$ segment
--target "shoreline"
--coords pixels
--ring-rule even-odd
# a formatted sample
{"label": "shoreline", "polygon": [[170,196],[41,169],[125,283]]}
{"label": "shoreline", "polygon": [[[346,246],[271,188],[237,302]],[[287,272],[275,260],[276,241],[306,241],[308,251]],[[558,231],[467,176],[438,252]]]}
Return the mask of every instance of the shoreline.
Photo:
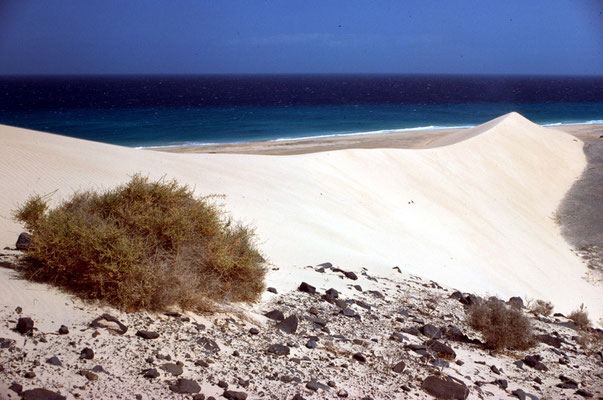
{"label": "shoreline", "polygon": [[[337,150],[352,149],[425,149],[441,147],[459,142],[468,138],[464,133],[473,128],[465,128],[421,129],[399,131],[384,133],[369,133],[349,134],[334,136],[311,137],[298,139],[278,139],[267,141],[216,144],[156,146],[152,147],[140,147],[138,149],[171,153],[242,154],[271,155],[295,155]],[[597,139],[603,135],[603,124],[574,124],[572,125],[541,125],[544,127],[569,133],[581,140],[588,139]]]}

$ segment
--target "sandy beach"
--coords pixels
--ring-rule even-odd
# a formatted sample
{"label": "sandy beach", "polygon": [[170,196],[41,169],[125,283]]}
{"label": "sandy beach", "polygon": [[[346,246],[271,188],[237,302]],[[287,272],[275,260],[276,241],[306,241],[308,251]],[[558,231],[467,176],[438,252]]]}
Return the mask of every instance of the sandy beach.
{"label": "sandy beach", "polygon": [[[600,278],[562,234],[563,215],[558,215],[561,203],[567,204],[566,215],[590,200],[567,195],[577,188],[589,165],[584,149],[585,143],[596,149],[603,131],[601,124],[544,128],[513,112],[475,128],[262,143],[139,150],[4,126],[0,127],[0,167],[2,171],[0,201],[0,246],[13,248],[22,227],[11,220],[11,211],[33,194],[52,194],[51,203],[56,204],[77,190],[107,188],[123,182],[137,172],[155,179],[166,177],[189,185],[200,195],[215,193],[225,195],[223,202],[233,217],[255,226],[260,247],[270,263],[266,286],[276,287],[285,300],[279,304],[268,291],[260,304],[237,308],[237,313],[261,328],[268,325],[262,313],[272,306],[294,303],[302,280],[322,290],[332,287],[349,297],[357,290],[337,273],[316,273],[317,265],[327,262],[363,277],[362,286],[394,295],[396,284],[408,287],[417,307],[425,301],[419,296],[423,287],[431,287],[446,299],[456,289],[481,296],[521,297],[526,301],[540,299],[554,303],[555,311],[567,314],[584,304],[595,324],[601,325],[603,298]],[[0,301],[3,319],[0,336],[15,340],[21,346],[34,346],[13,330],[17,306],[34,319],[40,332],[54,331],[58,323],[81,327],[104,311],[110,312],[140,327],[162,317],[129,315],[97,305],[85,304],[52,288],[19,280],[13,270],[0,267]],[[101,383],[93,383],[85,393],[103,393]],[[50,371],[36,378],[41,385],[52,380]],[[68,373],[54,383],[67,390]],[[95,343],[83,329],[79,343]],[[456,316],[452,302],[441,311]],[[321,392],[310,391],[307,398],[321,398]],[[217,319],[207,321],[215,334]],[[139,373],[116,369],[114,375]],[[507,369],[513,368],[511,358],[504,360]],[[463,377],[468,372],[460,368],[455,376]],[[215,386],[209,385],[202,390],[213,393]],[[110,344],[128,347],[119,339]],[[191,316],[195,322],[203,322],[201,317]],[[182,331],[169,340],[188,334]],[[349,390],[360,395],[357,386]],[[478,398],[475,389],[469,398]]]}

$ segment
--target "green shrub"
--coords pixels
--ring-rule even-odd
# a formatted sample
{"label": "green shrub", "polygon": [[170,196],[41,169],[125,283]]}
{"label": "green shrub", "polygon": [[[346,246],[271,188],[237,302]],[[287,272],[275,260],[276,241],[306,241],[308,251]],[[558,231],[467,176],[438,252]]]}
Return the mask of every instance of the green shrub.
{"label": "green shrub", "polygon": [[23,223],[33,236],[28,254],[33,261],[25,272],[29,278],[58,285],[88,299],[101,299],[128,311],[143,309],[158,310],[174,305],[187,309],[206,309],[212,302],[257,300],[264,289],[265,261],[255,246],[255,233],[250,228],[232,222],[210,196],[197,198],[188,187],[179,185],[176,181],[151,181],[137,174],[126,184],[102,193],[88,191],[74,194],[72,198],[50,211],[45,200],[38,196],[32,197],[14,213],[15,219]]}
{"label": "green shrub", "polygon": [[529,320],[520,309],[507,306],[503,301],[497,298],[491,298],[488,300],[475,303],[468,309],[467,319],[470,326],[480,332],[483,336],[487,346],[496,350],[506,349],[523,350],[531,348],[534,344],[531,325]]}

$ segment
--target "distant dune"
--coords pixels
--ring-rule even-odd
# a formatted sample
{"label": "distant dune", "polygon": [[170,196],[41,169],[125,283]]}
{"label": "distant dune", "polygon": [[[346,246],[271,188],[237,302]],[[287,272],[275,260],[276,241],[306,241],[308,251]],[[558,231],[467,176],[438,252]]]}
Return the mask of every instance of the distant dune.
{"label": "distant dune", "polygon": [[[268,275],[268,285],[278,282],[281,289],[293,289],[303,276],[305,263],[329,262],[354,269],[364,267],[381,275],[396,274],[393,267],[466,291],[551,300],[559,311],[567,313],[584,303],[596,322],[603,314],[603,290],[584,279],[588,269],[562,238],[554,213],[564,195],[580,175],[586,164],[581,142],[570,135],[534,124],[515,112],[460,133],[437,148],[417,150],[397,149],[354,149],[286,156],[227,154],[179,154],[137,150],[4,126],[0,127],[0,246],[13,246],[22,228],[10,220],[10,212],[32,194],[54,193],[52,199],[56,203],[78,189],[106,188],[126,181],[130,175],[140,172],[155,179],[164,176],[191,185],[200,194],[226,194],[224,202],[234,217],[256,225],[262,249],[277,269]],[[27,300],[13,281],[0,283],[0,300],[6,304]]]}

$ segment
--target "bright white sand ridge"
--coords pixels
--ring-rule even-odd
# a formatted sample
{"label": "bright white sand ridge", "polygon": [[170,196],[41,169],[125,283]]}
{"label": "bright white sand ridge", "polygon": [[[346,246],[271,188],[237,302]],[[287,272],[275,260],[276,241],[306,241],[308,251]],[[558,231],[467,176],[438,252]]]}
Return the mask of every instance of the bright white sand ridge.
{"label": "bright white sand ridge", "polygon": [[[127,181],[129,175],[140,172],[154,178],[165,176],[193,186],[199,194],[219,193],[226,195],[225,204],[234,217],[256,225],[263,252],[281,270],[269,273],[268,284],[282,289],[293,288],[305,278],[303,266],[327,261],[358,272],[362,266],[378,274],[396,274],[391,268],[397,265],[404,270],[465,291],[551,300],[559,311],[566,313],[584,303],[595,321],[603,315],[603,290],[584,280],[588,268],[571,252],[552,216],[561,200],[586,165],[581,143],[568,134],[535,125],[515,112],[459,134],[467,140],[441,147],[424,150],[379,149],[373,150],[346,150],[291,156],[271,156],[216,154],[173,154],[131,149],[8,127],[0,127],[0,246],[13,246],[22,228],[10,220],[10,212],[33,193],[45,194],[56,191],[52,200],[59,201],[78,189],[107,187]],[[3,277],[0,281],[0,299],[15,293],[15,281],[9,285]],[[324,287],[328,282],[315,282]]]}

